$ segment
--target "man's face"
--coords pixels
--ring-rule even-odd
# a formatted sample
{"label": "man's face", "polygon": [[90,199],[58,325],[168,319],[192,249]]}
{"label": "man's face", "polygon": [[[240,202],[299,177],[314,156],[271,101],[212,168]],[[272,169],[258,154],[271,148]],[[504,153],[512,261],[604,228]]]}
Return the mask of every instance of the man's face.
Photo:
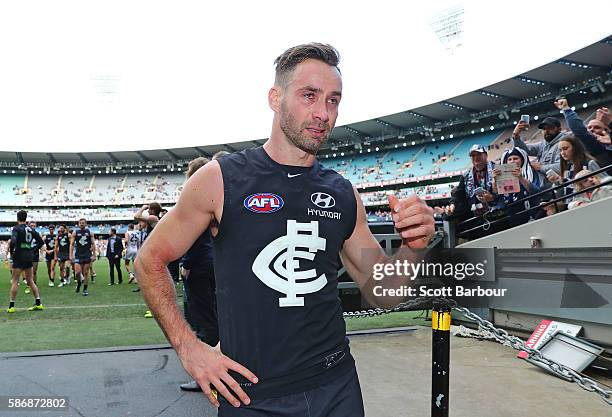
{"label": "man's face", "polygon": [[485,167],[487,163],[487,153],[474,151],[470,155],[472,162],[473,166],[478,170],[483,170]]}
{"label": "man's face", "polygon": [[84,219],[80,219],[82,220],[79,220],[79,228],[82,230],[86,228],[86,221]]}
{"label": "man's face", "polygon": [[544,125],[546,126],[543,126],[544,137],[546,141],[549,141],[553,139],[561,132],[561,128],[559,127],[548,125]]}
{"label": "man's face", "polygon": [[36,227],[36,222],[30,222],[29,226],[33,229],[37,228]]}
{"label": "man's face", "polygon": [[291,79],[286,87],[281,89],[281,98],[279,112],[280,128],[291,143],[302,151],[315,155],[326,140],[334,127],[338,114],[338,106],[341,98],[342,84],[340,75],[337,69],[320,61],[310,59],[299,64],[294,70]]}
{"label": "man's face", "polygon": [[60,226],[58,230],[58,233],[62,233],[61,234],[65,233],[65,228],[62,226]]}
{"label": "man's face", "polygon": [[548,216],[552,216],[554,214],[556,214],[556,208],[554,204],[549,204],[551,205],[545,206],[546,215]]}
{"label": "man's face", "polygon": [[607,127],[604,123],[599,120],[595,119],[593,119],[588,123],[587,128],[590,133],[597,136],[601,136],[607,133]]}
{"label": "man's face", "polygon": [[49,232],[52,236],[54,234],[55,228],[51,226],[49,228]]}

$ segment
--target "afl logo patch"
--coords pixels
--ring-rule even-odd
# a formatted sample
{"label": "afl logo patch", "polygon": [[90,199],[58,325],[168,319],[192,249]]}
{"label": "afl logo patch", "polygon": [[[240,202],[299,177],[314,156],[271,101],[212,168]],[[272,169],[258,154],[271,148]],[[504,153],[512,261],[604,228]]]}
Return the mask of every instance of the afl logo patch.
{"label": "afl logo patch", "polygon": [[267,214],[275,212],[279,210],[283,207],[284,203],[283,199],[279,196],[275,194],[269,193],[256,193],[249,196],[245,198],[244,203],[244,207],[253,212],[258,213],[263,213]]}

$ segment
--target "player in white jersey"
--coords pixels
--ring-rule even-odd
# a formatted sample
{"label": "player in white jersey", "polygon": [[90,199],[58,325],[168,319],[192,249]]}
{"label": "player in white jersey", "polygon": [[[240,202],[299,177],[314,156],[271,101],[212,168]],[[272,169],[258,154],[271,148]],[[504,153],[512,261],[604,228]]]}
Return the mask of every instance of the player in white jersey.
{"label": "player in white jersey", "polygon": [[128,230],[125,234],[125,257],[124,255],[125,266],[129,274],[129,283],[131,283],[135,280],[135,276],[131,268],[130,263],[135,260],[139,248],[141,244],[140,231],[134,229],[134,224],[130,223],[128,226]]}

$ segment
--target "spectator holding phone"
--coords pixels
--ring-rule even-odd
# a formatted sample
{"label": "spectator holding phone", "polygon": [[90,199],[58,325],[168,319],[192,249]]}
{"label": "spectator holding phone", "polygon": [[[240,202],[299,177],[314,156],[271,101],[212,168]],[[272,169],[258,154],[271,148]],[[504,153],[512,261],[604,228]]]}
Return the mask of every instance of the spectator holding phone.
{"label": "spectator holding phone", "polygon": [[612,120],[612,115],[606,107],[600,108],[596,111],[596,117],[591,120],[586,124],[570,106],[567,99],[561,98],[554,102],[554,105],[563,112],[566,122],[572,132],[582,143],[587,151],[595,157],[602,166],[607,166],[612,164],[612,146],[610,134],[610,123]]}
{"label": "spectator holding phone", "polygon": [[[559,143],[559,148],[561,157],[559,169],[561,173],[557,175],[556,172],[549,172],[548,180],[554,183],[561,183],[573,180],[576,173],[582,170],[587,169],[592,172],[601,168],[593,157],[587,153],[581,141],[571,135],[566,135]],[[568,195],[574,192],[574,184],[566,186],[564,194]]]}
{"label": "spectator holding phone", "polygon": [[493,162],[488,161],[488,155],[484,146],[475,143],[468,152],[472,162],[472,167],[462,176],[458,185],[451,194],[451,203],[445,211],[450,218],[455,218],[461,220],[474,216],[480,216],[489,210],[489,205],[495,198],[493,191],[493,171],[495,167]]}
{"label": "spectator holding phone", "polygon": [[544,133],[544,140],[534,144],[526,144],[521,137],[521,132],[527,130],[530,124],[522,120],[515,126],[512,136],[513,146],[523,149],[530,156],[536,156],[537,160],[530,163],[532,167],[539,175],[543,189],[550,188],[551,184],[546,181],[546,172],[552,170],[559,174],[559,168],[560,157],[559,148],[559,141],[563,138],[564,134],[561,129],[561,124],[559,120],[553,117],[546,117],[538,126]]}
{"label": "spectator holding phone", "polygon": [[[501,163],[515,166],[511,174],[519,179],[520,192],[505,194],[499,194],[496,200],[496,208],[504,210],[509,217],[509,223],[511,227],[522,224],[534,219],[544,217],[545,213],[540,209],[534,209],[520,215],[514,216],[518,213],[539,205],[540,199],[536,197],[524,201],[523,204],[511,204],[517,201],[540,191],[540,178],[533,168],[530,162],[526,151],[518,147],[514,147],[505,151],[502,156]],[[497,191],[497,180],[502,173],[500,168],[493,169],[493,190]]]}

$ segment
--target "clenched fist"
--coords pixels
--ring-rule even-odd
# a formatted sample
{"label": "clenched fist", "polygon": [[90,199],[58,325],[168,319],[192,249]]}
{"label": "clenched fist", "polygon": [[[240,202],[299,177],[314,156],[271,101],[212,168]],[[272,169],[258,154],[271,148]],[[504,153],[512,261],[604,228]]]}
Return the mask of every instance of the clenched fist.
{"label": "clenched fist", "polygon": [[388,199],[395,227],[403,240],[403,245],[412,249],[425,249],[435,233],[433,209],[428,206],[416,195],[412,195],[405,199],[399,200],[393,195],[389,195]]}

